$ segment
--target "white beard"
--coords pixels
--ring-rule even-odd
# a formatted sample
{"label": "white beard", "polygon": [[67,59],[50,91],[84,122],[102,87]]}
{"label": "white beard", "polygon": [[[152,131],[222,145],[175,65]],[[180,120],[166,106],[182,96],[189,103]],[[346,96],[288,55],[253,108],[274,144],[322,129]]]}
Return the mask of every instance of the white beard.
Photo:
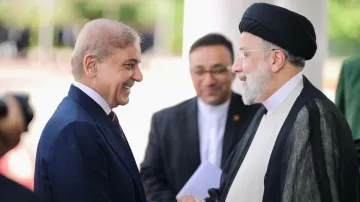
{"label": "white beard", "polygon": [[245,86],[241,85],[239,90],[240,90],[244,104],[247,105],[258,103],[260,103],[262,98],[267,90],[271,79],[271,72],[267,70],[267,68],[263,65],[266,63],[262,63],[259,67],[257,67],[255,71],[248,74],[241,73],[237,73],[239,77],[241,75],[246,77],[246,82]]}

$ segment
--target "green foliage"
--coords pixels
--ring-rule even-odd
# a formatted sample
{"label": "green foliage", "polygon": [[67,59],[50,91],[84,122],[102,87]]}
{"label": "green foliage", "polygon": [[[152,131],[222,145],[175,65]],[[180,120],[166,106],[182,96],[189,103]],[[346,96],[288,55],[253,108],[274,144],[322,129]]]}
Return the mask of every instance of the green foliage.
{"label": "green foliage", "polygon": [[[67,26],[73,23],[81,23],[85,20],[90,20],[103,17],[116,19],[133,27],[141,33],[144,32],[148,32],[154,29],[157,11],[157,3],[162,3],[157,0],[108,0],[100,1],[78,0],[53,0],[54,4],[53,17],[52,19],[55,27],[54,34],[54,43],[56,46],[57,36],[57,31],[63,26]],[[31,45],[37,45],[39,27],[41,18],[47,18],[47,17],[41,7],[42,1],[52,1],[50,0],[39,0],[35,1],[23,0],[12,0],[5,4],[0,4],[0,22],[4,22],[7,26],[15,26],[19,28],[27,26],[31,27],[32,31],[30,42]],[[173,51],[178,54],[181,53],[182,45],[183,11],[184,4],[183,0],[165,0],[168,1],[173,1],[175,6],[174,21],[175,25],[174,30],[175,35],[173,39]]]}
{"label": "green foliage", "polygon": [[328,25],[329,47],[329,51],[330,55],[339,55],[343,56],[355,54],[360,52],[360,0],[329,0],[329,21]]}
{"label": "green foliage", "polygon": [[183,12],[184,6],[184,1],[176,0],[175,5],[175,22],[174,22],[176,26],[175,25],[173,44],[173,52],[176,54],[181,54],[182,50],[183,34],[183,24],[184,10]]}

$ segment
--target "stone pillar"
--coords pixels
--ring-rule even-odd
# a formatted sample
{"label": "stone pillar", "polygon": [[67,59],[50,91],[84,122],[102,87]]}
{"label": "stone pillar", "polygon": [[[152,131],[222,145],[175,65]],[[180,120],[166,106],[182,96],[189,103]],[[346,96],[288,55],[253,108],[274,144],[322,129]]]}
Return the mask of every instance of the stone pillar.
{"label": "stone pillar", "polygon": [[54,32],[53,15],[55,3],[56,0],[42,0],[40,1],[39,2],[40,9],[39,22],[39,37],[38,35],[39,43],[39,57],[40,61],[48,61],[52,59],[53,59],[53,46]]}
{"label": "stone pillar", "polygon": [[307,77],[314,85],[320,89],[324,88],[323,87],[323,80],[322,82],[323,74],[323,70],[325,58],[327,57],[327,46],[328,42],[327,37],[327,0],[315,0],[317,1],[309,0],[276,0],[274,3],[279,6],[283,7],[306,16],[313,24],[315,29],[317,40],[318,49],[313,59],[306,62],[304,73]]}
{"label": "stone pillar", "polygon": [[[239,48],[239,41],[240,33],[238,29],[238,25],[244,12],[252,3],[259,2],[267,2],[271,4],[272,0],[265,0],[261,1],[253,0],[184,0],[184,16],[183,39],[183,46],[182,55],[184,60],[188,60],[188,54],[190,47],[194,41],[206,34],[212,32],[216,32],[225,35],[228,39],[232,41],[235,54]],[[236,78],[233,87],[234,91],[236,92],[237,79]]]}

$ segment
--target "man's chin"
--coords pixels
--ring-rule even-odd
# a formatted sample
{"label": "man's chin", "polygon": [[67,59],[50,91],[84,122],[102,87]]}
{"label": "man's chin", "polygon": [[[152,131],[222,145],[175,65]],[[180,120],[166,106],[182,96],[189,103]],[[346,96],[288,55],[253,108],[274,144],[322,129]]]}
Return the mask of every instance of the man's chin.
{"label": "man's chin", "polygon": [[255,101],[253,98],[249,98],[249,97],[245,95],[247,94],[242,94],[242,99],[244,104],[247,105],[251,105],[255,103]]}
{"label": "man's chin", "polygon": [[117,101],[118,106],[124,106],[128,104],[129,102],[129,97],[125,98],[123,98]]}
{"label": "man's chin", "polygon": [[223,99],[213,96],[208,96],[210,97],[202,98],[202,100],[207,104],[212,105],[214,106],[219,105],[225,102],[226,100],[224,101]]}

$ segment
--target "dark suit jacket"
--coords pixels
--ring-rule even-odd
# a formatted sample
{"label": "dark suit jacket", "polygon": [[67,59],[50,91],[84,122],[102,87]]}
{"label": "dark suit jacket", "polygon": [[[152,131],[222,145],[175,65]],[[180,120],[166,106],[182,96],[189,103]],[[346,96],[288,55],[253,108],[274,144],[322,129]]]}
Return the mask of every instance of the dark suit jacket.
{"label": "dark suit jacket", "polygon": [[0,174],[0,201],[3,202],[39,202],[34,193],[26,188]]}
{"label": "dark suit jacket", "polygon": [[35,177],[35,192],[41,196],[44,202],[138,202],[146,202],[145,194],[137,166],[131,151],[125,143],[115,125],[97,103],[75,86],[71,86],[68,96],[64,98],[46,125],[42,133],[38,146],[36,158]]}
{"label": "dark suit jacket", "polygon": [[[201,163],[200,156],[200,147],[198,130],[197,105],[197,98],[195,97],[173,107],[168,108],[154,114],[152,120],[151,128],[148,145],[143,163],[141,165],[141,171],[140,171],[148,198],[158,202],[166,202],[175,201],[176,196]],[[223,142],[223,147],[221,163],[222,168],[231,151],[237,143],[247,128],[253,116],[260,105],[245,106],[240,95],[233,93],[229,108]]]}
{"label": "dark suit jacket", "polygon": [[353,139],[357,140],[360,139],[360,56],[358,57],[352,57],[344,61],[341,71],[336,92],[335,103],[343,113],[347,120],[350,126],[353,135]]}

